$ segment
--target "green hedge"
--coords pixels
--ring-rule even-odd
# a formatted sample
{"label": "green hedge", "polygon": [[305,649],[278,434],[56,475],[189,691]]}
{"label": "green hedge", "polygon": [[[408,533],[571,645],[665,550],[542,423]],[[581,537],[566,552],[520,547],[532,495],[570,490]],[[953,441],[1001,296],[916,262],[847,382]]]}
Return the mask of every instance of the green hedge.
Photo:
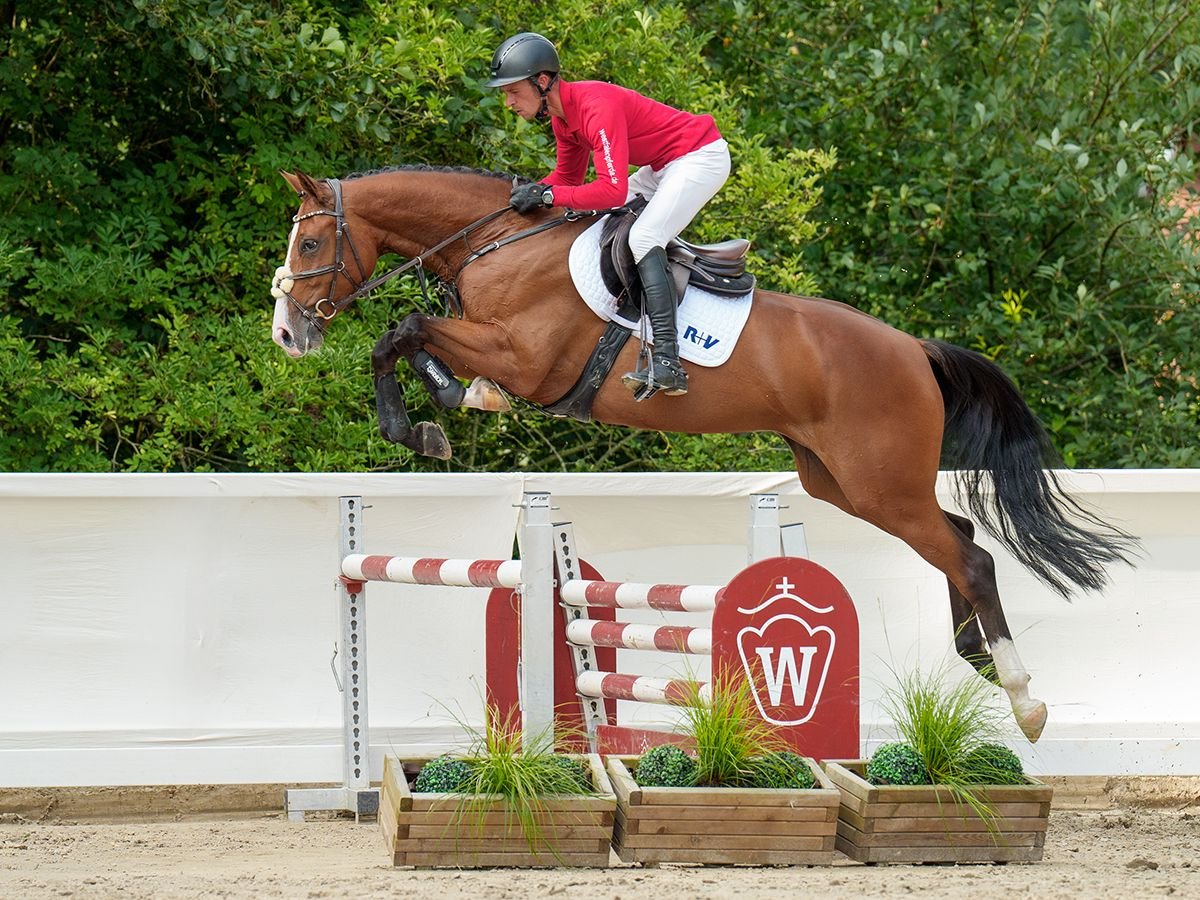
{"label": "green hedge", "polygon": [[[271,2],[143,0],[81,4],[11,0],[0,9],[14,26],[0,42],[0,289],[0,468],[11,471],[771,469],[789,466],[789,455],[771,435],[692,437],[586,426],[535,415],[441,414],[458,455],[449,464],[418,458],[383,442],[376,433],[369,367],[373,339],[415,302],[416,285],[402,279],[342,319],[321,354],[291,362],[269,340],[269,277],[282,258],[294,198],[276,173],[287,167],[325,176],[401,163],[478,166],[536,176],[548,170],[554,150],[546,128],[516,120],[482,84],[493,46],[516,29],[540,30],[559,43],[569,77],[612,79],[716,118],[734,148],[732,181],[689,233],[694,239],[753,236],[755,270],[765,286],[847,300],[914,334],[947,338],[995,356],[1016,377],[1073,465],[1180,466],[1197,464],[1196,247],[1178,230],[1167,198],[1191,175],[1189,155],[1163,156],[1189,133],[1197,114],[1200,28],[1187,3],[1160,4],[1151,10],[1072,3],[984,3],[957,13],[931,3],[709,3],[647,7],[627,0],[463,4],[450,13],[410,0]],[[424,417],[434,412],[415,383],[407,400]]]}

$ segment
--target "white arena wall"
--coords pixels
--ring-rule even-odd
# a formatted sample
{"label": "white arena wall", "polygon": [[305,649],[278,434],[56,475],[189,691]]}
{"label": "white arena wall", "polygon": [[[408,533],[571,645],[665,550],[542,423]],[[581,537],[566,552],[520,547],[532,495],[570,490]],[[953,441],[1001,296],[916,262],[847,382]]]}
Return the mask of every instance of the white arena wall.
{"label": "white arena wall", "polygon": [[[894,672],[947,664],[967,672],[954,658],[945,580],[900,542],[805,495],[791,473],[750,474],[515,475],[58,475],[0,474],[0,787],[41,786],[341,782],[341,706],[330,663],[337,637],[338,496],[364,497],[363,552],[401,555],[500,558],[511,556],[522,490],[550,490],[557,520],[573,520],[580,554],[610,580],[721,584],[745,565],[750,493],[779,492],[785,523],[804,521],[810,557],[842,579],[858,609],[862,634],[862,732],[866,751],[891,735],[879,698]],[[983,537],[997,559],[1001,595],[1035,695],[1049,703],[1050,722],[1036,747],[1014,741],[1031,772],[1054,775],[1200,775],[1200,703],[1193,678],[1200,624],[1200,470],[1064,472],[1064,482],[1079,498],[1143,540],[1143,558],[1136,569],[1116,568],[1109,591],[1064,602]],[[461,743],[462,723],[478,727],[482,719],[484,590],[372,584],[366,591],[372,776],[379,778],[384,752],[430,753]],[[620,670],[690,675],[678,657],[653,660],[625,651]],[[657,722],[671,711],[622,703],[622,716]],[[942,476],[945,504],[951,507],[949,476]]]}

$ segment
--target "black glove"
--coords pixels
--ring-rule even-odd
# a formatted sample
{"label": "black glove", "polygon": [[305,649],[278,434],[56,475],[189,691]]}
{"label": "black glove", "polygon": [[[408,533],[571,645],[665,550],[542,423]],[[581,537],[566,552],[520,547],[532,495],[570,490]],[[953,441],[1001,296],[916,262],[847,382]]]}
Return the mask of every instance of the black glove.
{"label": "black glove", "polygon": [[525,214],[550,205],[544,202],[543,195],[550,187],[542,183],[529,183],[512,188],[510,200],[510,206],[520,213]]}

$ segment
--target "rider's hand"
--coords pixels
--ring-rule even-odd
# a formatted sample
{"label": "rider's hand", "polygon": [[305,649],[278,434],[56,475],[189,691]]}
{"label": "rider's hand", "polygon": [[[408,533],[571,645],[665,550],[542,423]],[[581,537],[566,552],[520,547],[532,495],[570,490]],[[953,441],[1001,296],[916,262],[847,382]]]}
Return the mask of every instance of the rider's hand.
{"label": "rider's hand", "polygon": [[510,206],[520,213],[525,214],[551,205],[545,201],[545,193],[551,189],[543,183],[528,183],[513,188],[510,199]]}

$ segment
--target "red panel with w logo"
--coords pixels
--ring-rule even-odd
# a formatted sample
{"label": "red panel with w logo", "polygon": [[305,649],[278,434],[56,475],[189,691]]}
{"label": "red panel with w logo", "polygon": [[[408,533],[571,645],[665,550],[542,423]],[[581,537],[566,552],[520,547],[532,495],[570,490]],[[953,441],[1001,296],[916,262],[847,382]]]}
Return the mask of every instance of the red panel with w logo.
{"label": "red panel with w logo", "polygon": [[740,672],[749,679],[762,718],[780,727],[780,733],[799,753],[819,759],[859,757],[859,641],[857,613],[846,590],[828,570],[804,558],[781,557],[760,561],[743,570],[729,584],[717,606],[713,620],[714,672],[724,676]]}

